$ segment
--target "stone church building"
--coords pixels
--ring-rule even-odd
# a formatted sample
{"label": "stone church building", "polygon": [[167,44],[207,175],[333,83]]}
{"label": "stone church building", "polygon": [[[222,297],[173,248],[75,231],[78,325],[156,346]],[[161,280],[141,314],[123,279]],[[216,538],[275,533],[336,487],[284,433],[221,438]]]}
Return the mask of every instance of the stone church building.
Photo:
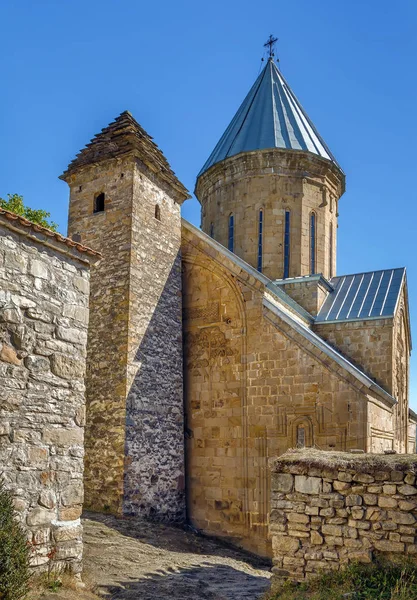
{"label": "stone church building", "polygon": [[202,207],[202,230],[181,219],[181,204],[191,196],[172,171],[163,153],[127,111],[92,139],[60,177],[70,185],[69,237],[101,253],[103,258],[91,269],[90,316],[87,350],[87,410],[85,480],[86,506],[119,514],[151,516],[178,522],[186,519],[199,530],[228,539],[260,555],[269,555],[269,459],[294,446],[313,446],[324,450],[415,451],[416,415],[409,410],[408,385],[411,343],[405,268],[391,268],[374,272],[340,275],[336,271],[339,200],[345,191],[345,174],[274,63],[271,57],[198,175],[195,192]]}

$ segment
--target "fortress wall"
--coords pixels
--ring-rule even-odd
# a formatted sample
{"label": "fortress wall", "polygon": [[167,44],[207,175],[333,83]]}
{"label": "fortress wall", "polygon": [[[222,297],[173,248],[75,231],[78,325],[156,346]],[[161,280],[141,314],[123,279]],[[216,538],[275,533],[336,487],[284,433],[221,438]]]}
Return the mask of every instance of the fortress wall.
{"label": "fortress wall", "polygon": [[82,528],[80,521],[83,498],[83,471],[85,407],[84,378],[88,316],[89,266],[86,256],[49,236],[41,235],[29,226],[20,227],[1,215],[0,227],[0,474],[13,497],[17,518],[27,530],[29,542],[33,548],[32,565],[46,570],[51,559],[54,567],[67,566],[75,573],[81,572],[82,548]]}

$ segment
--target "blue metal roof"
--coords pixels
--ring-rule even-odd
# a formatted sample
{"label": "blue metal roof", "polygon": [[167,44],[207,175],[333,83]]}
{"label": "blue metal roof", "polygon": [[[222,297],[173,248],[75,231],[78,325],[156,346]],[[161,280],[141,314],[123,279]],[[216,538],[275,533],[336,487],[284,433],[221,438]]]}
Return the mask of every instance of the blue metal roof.
{"label": "blue metal roof", "polygon": [[274,148],[301,150],[308,151],[338,164],[335,159],[271,58],[257,79],[215,148],[201,170],[199,176],[213,165],[227,158],[243,152]]}
{"label": "blue metal roof", "polygon": [[328,296],[315,319],[315,323],[322,323],[339,321],[365,320],[375,318],[384,318],[394,316],[405,275],[405,268],[399,268],[335,277],[330,280],[334,290]]}

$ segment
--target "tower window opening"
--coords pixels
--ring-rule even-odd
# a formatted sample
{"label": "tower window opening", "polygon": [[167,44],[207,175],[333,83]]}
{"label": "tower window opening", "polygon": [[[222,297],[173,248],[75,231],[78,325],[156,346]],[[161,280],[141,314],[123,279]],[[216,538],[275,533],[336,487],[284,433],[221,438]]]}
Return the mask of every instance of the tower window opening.
{"label": "tower window opening", "polygon": [[311,213],[310,218],[310,274],[315,274],[316,270],[316,217],[315,213]]}
{"label": "tower window opening", "polygon": [[161,221],[161,212],[159,204],[156,204],[155,207],[155,218],[160,221]]}
{"label": "tower window opening", "polygon": [[306,445],[306,435],[305,428],[302,426],[298,426],[297,429],[297,447],[300,448],[304,448]]}
{"label": "tower window opening", "polygon": [[100,193],[95,197],[94,202],[94,213],[103,212],[105,209],[105,195],[104,193]]}
{"label": "tower window opening", "polygon": [[214,225],[212,222],[210,225],[210,237],[213,238],[214,238]]}
{"label": "tower window opening", "polygon": [[284,278],[289,278],[290,249],[290,211],[286,209],[285,213],[284,232]]}
{"label": "tower window opening", "polygon": [[258,272],[262,272],[263,254],[263,228],[264,222],[263,224],[264,219],[263,214],[263,209],[260,209],[259,214],[259,219],[258,242],[258,249],[257,268]]}
{"label": "tower window opening", "polygon": [[330,222],[330,231],[329,236],[330,234],[329,241],[329,275],[331,279],[333,276],[333,224],[334,223]]}
{"label": "tower window opening", "polygon": [[232,213],[230,216],[229,214],[228,231],[228,250],[232,252],[234,252],[234,216]]}

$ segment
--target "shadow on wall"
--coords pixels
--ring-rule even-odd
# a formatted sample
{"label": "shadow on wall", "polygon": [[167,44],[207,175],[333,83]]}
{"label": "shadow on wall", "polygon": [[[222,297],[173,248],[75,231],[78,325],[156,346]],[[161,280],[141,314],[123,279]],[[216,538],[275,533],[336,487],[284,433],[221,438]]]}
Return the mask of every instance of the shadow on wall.
{"label": "shadow on wall", "polygon": [[157,270],[151,265],[142,264],[140,273],[132,272],[131,290],[133,307],[131,315],[130,331],[145,332],[134,359],[128,367],[128,383],[132,381],[127,399],[126,418],[124,490],[123,512],[127,515],[140,515],[161,520],[183,522],[185,517],[184,468],[184,442],[182,336],[181,257],[179,251],[172,265],[167,265],[167,277],[160,276],[164,268]]}
{"label": "shadow on wall", "polygon": [[157,573],[147,573],[143,579],[136,581],[122,581],[119,585],[107,586],[100,590],[113,600],[182,600],[259,600],[269,588],[269,579],[254,576],[226,565],[215,565],[204,562],[194,568],[169,568],[169,572],[161,570]]}

